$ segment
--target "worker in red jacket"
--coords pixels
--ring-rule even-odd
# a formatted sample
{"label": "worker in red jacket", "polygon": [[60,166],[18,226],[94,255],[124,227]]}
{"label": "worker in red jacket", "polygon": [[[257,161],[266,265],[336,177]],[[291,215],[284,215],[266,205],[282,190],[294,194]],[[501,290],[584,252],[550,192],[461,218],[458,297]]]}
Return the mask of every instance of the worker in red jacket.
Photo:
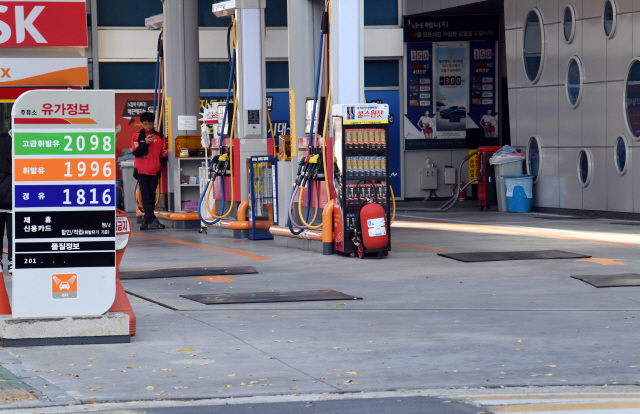
{"label": "worker in red jacket", "polygon": [[166,137],[154,130],[155,115],[150,112],[143,112],[140,117],[143,129],[133,135],[132,140],[132,150],[135,157],[134,166],[134,176],[138,181],[141,194],[141,200],[144,211],[144,216],[139,230],[154,229],[161,229],[165,228],[154,215],[157,186],[161,173],[161,167],[166,163],[168,158]]}

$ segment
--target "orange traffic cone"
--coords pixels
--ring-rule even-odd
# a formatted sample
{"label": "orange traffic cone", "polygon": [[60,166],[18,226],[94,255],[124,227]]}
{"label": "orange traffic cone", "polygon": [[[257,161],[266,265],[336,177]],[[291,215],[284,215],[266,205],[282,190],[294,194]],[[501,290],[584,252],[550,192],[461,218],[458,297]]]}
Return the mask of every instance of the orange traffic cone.
{"label": "orange traffic cone", "polygon": [[0,315],[11,315],[12,313],[8,295],[4,281],[3,273],[0,272],[1,281],[0,286]]}
{"label": "orange traffic cone", "polygon": [[[112,312],[121,312],[129,315],[130,321],[130,336],[134,336],[136,332],[136,317],[133,311],[129,300],[120,280],[119,273],[119,267],[126,248],[116,251],[116,296],[113,304],[109,311]],[[0,302],[2,300],[0,296]]]}

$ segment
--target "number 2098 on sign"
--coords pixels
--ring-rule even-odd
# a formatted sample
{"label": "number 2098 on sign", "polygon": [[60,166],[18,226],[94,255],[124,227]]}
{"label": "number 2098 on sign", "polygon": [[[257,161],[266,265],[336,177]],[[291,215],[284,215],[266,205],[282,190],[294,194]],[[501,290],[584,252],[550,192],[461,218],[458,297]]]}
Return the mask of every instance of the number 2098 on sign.
{"label": "number 2098 on sign", "polygon": [[78,158],[74,159],[15,159],[15,182],[36,181],[101,181],[114,180],[114,160],[110,158]]}

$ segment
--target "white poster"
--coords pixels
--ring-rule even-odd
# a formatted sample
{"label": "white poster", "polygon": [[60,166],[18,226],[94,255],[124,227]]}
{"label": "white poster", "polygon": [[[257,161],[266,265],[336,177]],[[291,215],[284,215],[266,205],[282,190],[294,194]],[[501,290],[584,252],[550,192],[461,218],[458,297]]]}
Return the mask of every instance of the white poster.
{"label": "white poster", "polygon": [[468,107],[468,81],[467,76],[468,72],[467,51],[468,44],[464,42],[448,42],[446,43],[434,43],[434,60],[433,69],[434,89],[433,98],[438,138],[445,139],[458,138],[466,138],[466,126]]}

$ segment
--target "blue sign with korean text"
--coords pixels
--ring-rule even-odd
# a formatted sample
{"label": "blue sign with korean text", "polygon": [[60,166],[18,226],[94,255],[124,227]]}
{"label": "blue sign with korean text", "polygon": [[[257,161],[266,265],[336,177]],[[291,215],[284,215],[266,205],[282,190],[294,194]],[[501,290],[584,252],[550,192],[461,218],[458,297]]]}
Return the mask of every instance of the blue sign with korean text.
{"label": "blue sign with korean text", "polygon": [[115,186],[110,184],[72,184],[68,185],[15,185],[15,202],[16,208],[39,208],[62,207],[115,207]]}

